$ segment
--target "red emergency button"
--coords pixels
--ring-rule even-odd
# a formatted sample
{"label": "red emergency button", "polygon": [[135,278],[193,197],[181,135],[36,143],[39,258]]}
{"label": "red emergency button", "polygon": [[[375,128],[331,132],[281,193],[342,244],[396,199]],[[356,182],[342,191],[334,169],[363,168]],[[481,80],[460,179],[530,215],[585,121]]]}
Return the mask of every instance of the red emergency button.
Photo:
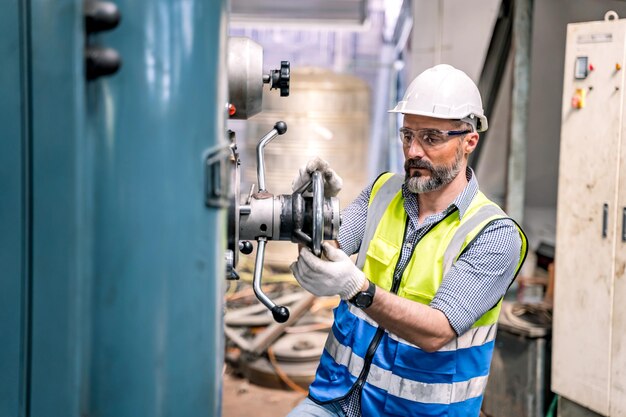
{"label": "red emergency button", "polygon": [[229,103],[228,108],[228,112],[229,116],[233,116],[236,112],[236,107],[231,103]]}
{"label": "red emergency button", "polygon": [[589,66],[589,71],[594,71],[595,68],[593,64],[590,63]]}

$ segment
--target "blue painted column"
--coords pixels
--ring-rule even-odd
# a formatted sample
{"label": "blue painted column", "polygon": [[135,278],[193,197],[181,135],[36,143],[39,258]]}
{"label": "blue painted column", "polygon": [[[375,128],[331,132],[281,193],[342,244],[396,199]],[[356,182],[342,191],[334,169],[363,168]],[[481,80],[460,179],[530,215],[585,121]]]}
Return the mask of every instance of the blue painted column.
{"label": "blue painted column", "polygon": [[123,16],[120,26],[112,31],[98,35],[96,42],[119,51],[123,64],[118,74],[90,83],[87,89],[87,140],[94,145],[93,163],[94,193],[93,321],[91,326],[89,396],[86,414],[102,417],[168,416],[218,416],[220,412],[223,357],[222,308],[226,215],[225,210],[205,207],[204,157],[208,151],[226,145],[225,132],[226,75],[225,68],[226,2],[215,0],[121,0],[116,2]]}
{"label": "blue painted column", "polygon": [[0,72],[0,90],[2,94],[0,101],[0,334],[2,338],[0,345],[0,416],[23,416],[25,412],[25,394],[27,385],[25,347],[28,343],[27,323],[29,272],[28,258],[29,236],[27,222],[29,217],[28,184],[28,160],[29,144],[27,118],[23,111],[27,106],[25,82],[27,78],[22,69],[25,65],[26,46],[23,39],[26,33],[23,8],[18,0],[9,0],[3,4],[0,16],[0,55],[3,63]]}
{"label": "blue painted column", "polygon": [[80,405],[85,334],[88,324],[88,286],[90,279],[90,243],[89,181],[83,164],[87,143],[84,136],[84,95],[83,56],[84,37],[83,32],[82,2],[75,0],[31,0],[22,2],[26,10],[28,67],[22,69],[28,85],[26,112],[28,119],[30,144],[29,167],[31,205],[29,223],[31,232],[30,263],[30,348],[23,350],[29,362],[28,400],[27,417],[68,417],[78,416]]}
{"label": "blue painted column", "polygon": [[0,77],[0,192],[0,335],[0,416],[55,417],[216,416],[220,414],[223,349],[222,306],[226,217],[225,209],[205,207],[204,159],[209,152],[227,146],[225,133],[226,74],[225,70],[226,0],[126,0],[117,2],[123,16],[120,27],[91,40],[118,50],[124,60],[120,73],[86,84],[84,77],[84,24],[82,0],[9,0],[0,13],[0,55],[5,58]]}

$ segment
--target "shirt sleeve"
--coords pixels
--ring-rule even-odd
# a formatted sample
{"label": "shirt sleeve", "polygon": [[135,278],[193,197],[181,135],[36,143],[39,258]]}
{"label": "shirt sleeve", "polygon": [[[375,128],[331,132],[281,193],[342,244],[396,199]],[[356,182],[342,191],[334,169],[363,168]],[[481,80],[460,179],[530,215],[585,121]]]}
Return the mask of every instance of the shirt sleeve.
{"label": "shirt sleeve", "polygon": [[521,254],[521,238],[515,224],[509,219],[495,221],[486,228],[457,260],[443,279],[441,284],[430,306],[443,312],[458,336],[466,331],[483,315],[493,307],[503,297],[514,278]]}
{"label": "shirt sleeve", "polygon": [[368,206],[373,184],[371,184],[360,193],[358,197],[341,212],[341,222],[337,239],[339,246],[346,254],[351,255],[358,252],[364,236],[367,216]]}

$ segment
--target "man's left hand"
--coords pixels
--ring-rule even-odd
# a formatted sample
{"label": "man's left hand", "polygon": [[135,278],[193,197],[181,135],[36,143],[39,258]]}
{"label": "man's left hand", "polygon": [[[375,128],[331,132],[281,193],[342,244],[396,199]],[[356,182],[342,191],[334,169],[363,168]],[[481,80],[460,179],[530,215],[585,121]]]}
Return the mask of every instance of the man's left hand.
{"label": "man's left hand", "polygon": [[309,161],[304,167],[300,168],[298,173],[292,183],[292,190],[295,191],[301,188],[305,184],[311,181],[311,177],[314,171],[321,171],[324,181],[324,197],[335,197],[341,190],[343,183],[342,178],[330,167],[328,162],[318,157],[316,157]]}
{"label": "man's left hand", "polygon": [[300,285],[314,295],[321,296],[339,295],[343,299],[348,300],[355,296],[364,286],[366,279],[364,274],[341,249],[335,248],[327,242],[323,242],[323,253],[328,260],[324,260],[315,256],[309,248],[302,248],[297,262],[292,263],[290,268]]}

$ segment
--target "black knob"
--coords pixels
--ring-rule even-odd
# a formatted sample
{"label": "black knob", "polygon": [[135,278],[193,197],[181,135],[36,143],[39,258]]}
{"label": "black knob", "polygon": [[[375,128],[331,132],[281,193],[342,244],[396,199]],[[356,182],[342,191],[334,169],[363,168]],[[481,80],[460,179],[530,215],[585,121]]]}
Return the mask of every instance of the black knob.
{"label": "black knob", "polygon": [[280,135],[284,134],[287,130],[287,126],[285,122],[281,121],[279,121],[274,125],[274,129],[276,129],[277,133]]}
{"label": "black knob", "polygon": [[240,252],[246,255],[252,253],[253,249],[253,245],[248,241],[240,241],[239,244],[239,248]]}
{"label": "black knob", "polygon": [[119,69],[121,65],[121,57],[115,49],[96,46],[90,46],[85,49],[85,62],[86,76],[88,80],[92,80],[102,76],[110,75],[116,73]]}
{"label": "black knob", "polygon": [[113,29],[119,24],[121,17],[119,10],[116,4],[110,2],[89,0],[84,3],[85,29],[87,33],[91,33],[109,30]]}
{"label": "black knob", "polygon": [[281,67],[279,80],[278,85],[280,89],[280,93],[281,97],[289,96],[290,74],[290,63],[287,61],[281,61]]}
{"label": "black knob", "polygon": [[283,97],[289,96],[290,74],[290,65],[289,61],[281,61],[281,68],[276,70],[270,70],[270,77],[264,76],[264,82],[270,82],[270,89],[280,89],[280,95]]}
{"label": "black knob", "polygon": [[287,321],[289,319],[289,315],[290,315],[289,311],[286,307],[282,306],[274,306],[271,310],[274,320],[279,323],[283,323]]}

